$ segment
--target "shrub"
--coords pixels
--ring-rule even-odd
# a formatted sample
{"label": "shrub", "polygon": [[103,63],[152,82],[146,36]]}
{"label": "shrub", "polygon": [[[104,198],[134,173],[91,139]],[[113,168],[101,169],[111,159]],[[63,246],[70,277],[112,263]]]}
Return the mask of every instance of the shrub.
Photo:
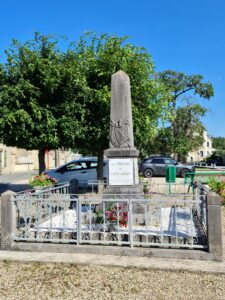
{"label": "shrub", "polygon": [[31,187],[35,187],[37,186],[42,187],[49,186],[53,185],[57,183],[57,180],[55,178],[51,178],[49,175],[41,174],[42,175],[37,175],[32,177],[29,181],[29,186]]}
{"label": "shrub", "polygon": [[140,182],[143,186],[143,191],[145,194],[149,194],[150,193],[151,181],[151,177],[150,179],[146,179],[144,176],[140,175],[139,178]]}
{"label": "shrub", "polygon": [[213,177],[211,177],[208,184],[211,189],[215,192],[221,196],[222,200],[221,204],[225,206],[225,180],[217,180]]}

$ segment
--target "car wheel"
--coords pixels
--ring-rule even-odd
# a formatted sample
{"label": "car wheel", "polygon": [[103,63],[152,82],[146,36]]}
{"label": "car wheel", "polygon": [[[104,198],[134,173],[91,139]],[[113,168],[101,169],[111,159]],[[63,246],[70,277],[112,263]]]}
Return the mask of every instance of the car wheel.
{"label": "car wheel", "polygon": [[145,169],[144,174],[145,177],[149,178],[153,176],[154,174],[153,170],[151,169]]}
{"label": "car wheel", "polygon": [[184,178],[186,173],[191,172],[187,169],[183,169],[181,172],[181,177]]}

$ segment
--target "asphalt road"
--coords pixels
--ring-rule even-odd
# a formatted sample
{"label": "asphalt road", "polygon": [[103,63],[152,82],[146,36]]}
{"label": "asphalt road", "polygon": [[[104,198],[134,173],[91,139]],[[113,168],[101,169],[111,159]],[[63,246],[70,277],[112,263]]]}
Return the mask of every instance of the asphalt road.
{"label": "asphalt road", "polygon": [[13,190],[11,191],[17,192],[28,189],[28,184],[27,184],[30,177],[37,174],[37,171],[30,171],[28,172],[20,172],[12,174],[0,175],[0,194],[8,190]]}
{"label": "asphalt road", "polygon": [[[11,190],[15,192],[17,192],[28,189],[28,181],[31,176],[35,175],[39,172],[37,170],[35,171],[20,172],[12,174],[0,175],[0,194],[6,191],[7,190]],[[157,183],[164,183],[166,178],[162,177],[155,177],[150,180],[152,180]],[[218,167],[216,168],[209,168],[213,171],[225,171],[225,167]],[[177,183],[183,182],[183,179],[179,178],[177,178]],[[205,168],[202,168],[203,172]]]}

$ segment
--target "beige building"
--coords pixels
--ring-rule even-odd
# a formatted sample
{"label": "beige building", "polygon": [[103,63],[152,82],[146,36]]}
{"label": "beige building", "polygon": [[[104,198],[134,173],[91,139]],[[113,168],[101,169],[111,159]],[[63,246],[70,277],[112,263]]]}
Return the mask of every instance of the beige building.
{"label": "beige building", "polygon": [[191,162],[202,161],[209,157],[209,156],[213,154],[214,149],[212,147],[212,140],[208,135],[206,131],[204,131],[203,134],[204,141],[202,146],[198,149],[195,150],[191,152],[190,151],[187,158],[187,162]]}
{"label": "beige building", "polygon": [[[8,147],[0,143],[0,174],[10,174],[18,172],[30,171],[34,170],[38,170],[38,151],[36,150],[28,151],[24,149],[19,149],[15,147]],[[53,150],[45,153],[45,157],[46,167],[47,169],[54,168],[69,161],[73,158],[74,154],[70,151],[62,150]]]}

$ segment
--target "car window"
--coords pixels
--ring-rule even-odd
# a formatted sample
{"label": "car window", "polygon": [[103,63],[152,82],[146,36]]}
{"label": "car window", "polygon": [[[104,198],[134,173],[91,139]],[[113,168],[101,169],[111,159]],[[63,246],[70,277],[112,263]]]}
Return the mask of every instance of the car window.
{"label": "car window", "polygon": [[97,166],[97,162],[91,162],[90,167],[91,168],[96,168]]}
{"label": "car window", "polygon": [[165,164],[164,159],[154,158],[154,160],[153,158],[151,162],[155,164]]}
{"label": "car window", "polygon": [[167,158],[166,157],[165,162],[166,164],[170,164],[174,165],[175,162],[171,159]]}
{"label": "car window", "polygon": [[65,166],[61,169],[59,170],[60,172],[63,171],[63,172],[72,171],[84,169],[88,168],[87,167],[87,166],[85,162],[75,162],[71,163]]}
{"label": "car window", "polygon": [[97,167],[97,162],[95,161],[87,161],[86,164],[88,169],[92,169]]}

